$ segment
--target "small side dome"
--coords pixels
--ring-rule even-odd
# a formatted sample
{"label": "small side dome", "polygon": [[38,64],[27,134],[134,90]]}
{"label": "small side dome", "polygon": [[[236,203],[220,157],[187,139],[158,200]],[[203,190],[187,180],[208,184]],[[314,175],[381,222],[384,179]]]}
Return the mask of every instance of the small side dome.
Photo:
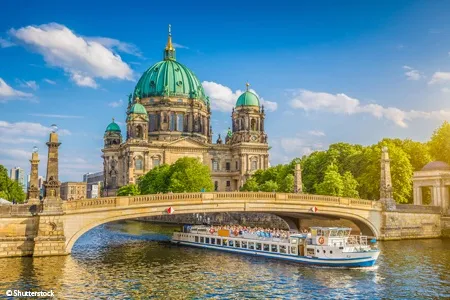
{"label": "small side dome", "polygon": [[147,112],[144,106],[139,103],[135,103],[131,108],[129,112],[130,113],[139,114],[143,114],[147,115]]}
{"label": "small side dome", "polygon": [[115,122],[113,118],[112,123],[109,124],[106,129],[105,132],[121,132],[121,130],[118,124],[116,123]]}
{"label": "small side dome", "polygon": [[450,171],[450,165],[445,162],[441,161],[433,161],[424,166],[421,170],[422,171]]}
{"label": "small side dome", "polygon": [[255,106],[259,107],[260,106],[260,102],[257,96],[253,93],[249,91],[246,91],[238,98],[236,103],[236,107],[243,106]]}

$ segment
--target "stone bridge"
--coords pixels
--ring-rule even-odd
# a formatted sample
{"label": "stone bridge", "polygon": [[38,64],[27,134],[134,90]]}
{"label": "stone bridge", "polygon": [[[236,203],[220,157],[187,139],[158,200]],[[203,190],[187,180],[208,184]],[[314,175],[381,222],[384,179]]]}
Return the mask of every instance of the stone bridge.
{"label": "stone bridge", "polygon": [[79,237],[96,226],[113,221],[163,215],[168,215],[167,208],[172,207],[175,214],[230,212],[250,212],[269,213],[281,216],[293,230],[300,227],[302,218],[346,219],[352,221],[367,235],[375,236],[379,239],[391,239],[437,237],[441,235],[440,221],[441,215],[439,208],[407,205],[392,211],[386,210],[380,201],[376,201],[316,195],[255,192],[224,192],[222,193],[199,193],[165,194],[125,197],[113,197],[72,201],[62,203],[59,211],[47,208],[43,205],[20,205],[0,206],[0,257],[19,256],[30,256],[63,255],[70,254],[73,246]]}

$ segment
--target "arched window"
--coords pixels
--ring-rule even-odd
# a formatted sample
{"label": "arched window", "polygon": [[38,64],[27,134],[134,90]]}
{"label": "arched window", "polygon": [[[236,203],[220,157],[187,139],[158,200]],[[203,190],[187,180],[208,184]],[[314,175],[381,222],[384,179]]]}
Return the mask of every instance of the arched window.
{"label": "arched window", "polygon": [[184,127],[184,114],[177,114],[177,131],[183,131]]}
{"label": "arched window", "polygon": [[176,127],[176,117],[175,113],[171,113],[170,116],[170,120],[169,129],[170,131],[174,131]]}
{"label": "arched window", "polygon": [[138,170],[143,170],[143,162],[142,157],[137,157],[135,160],[135,169]]}
{"label": "arched window", "polygon": [[213,171],[218,171],[219,169],[219,164],[217,160],[213,160],[212,163],[212,164]]}
{"label": "arched window", "polygon": [[160,165],[160,158],[158,157],[154,157],[152,160],[153,167],[156,167]]}
{"label": "arched window", "polygon": [[136,138],[142,139],[143,137],[143,131],[141,126],[137,126],[136,129]]}
{"label": "arched window", "polygon": [[157,126],[156,125],[156,115],[154,114],[150,114],[149,117],[149,130],[150,132],[155,131],[156,131]]}
{"label": "arched window", "polygon": [[251,130],[254,131],[256,130],[256,120],[252,118],[251,121]]}
{"label": "arched window", "polygon": [[257,169],[257,161],[256,160],[252,160],[251,163],[251,169],[252,171]]}

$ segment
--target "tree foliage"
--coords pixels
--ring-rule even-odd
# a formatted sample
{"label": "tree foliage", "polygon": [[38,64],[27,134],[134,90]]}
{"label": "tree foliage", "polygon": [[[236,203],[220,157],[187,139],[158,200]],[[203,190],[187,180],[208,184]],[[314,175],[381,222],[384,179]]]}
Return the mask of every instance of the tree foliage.
{"label": "tree foliage", "polygon": [[117,196],[132,196],[139,195],[140,193],[138,186],[134,184],[129,184],[124,186],[123,186],[118,189]]}
{"label": "tree foliage", "polygon": [[155,167],[143,176],[140,179],[138,184],[141,194],[151,194],[173,192],[179,193],[184,192],[212,191],[214,187],[211,179],[209,167],[203,164],[196,158],[183,157],[179,159],[173,164],[169,166],[165,164]]}
{"label": "tree foliage", "polygon": [[436,160],[445,162],[450,164],[450,125],[446,120],[442,125],[442,126],[435,130],[428,144],[429,146],[431,156]]}
{"label": "tree foliage", "polygon": [[338,167],[332,162],[327,168],[325,172],[324,179],[322,182],[315,184],[316,194],[322,195],[341,196],[344,188],[343,181],[341,176],[338,171]]}
{"label": "tree foliage", "polygon": [[4,166],[0,165],[0,197],[12,202],[13,201],[20,203],[24,202],[26,198],[26,195],[24,191],[22,186],[17,181],[9,179],[7,170]]}

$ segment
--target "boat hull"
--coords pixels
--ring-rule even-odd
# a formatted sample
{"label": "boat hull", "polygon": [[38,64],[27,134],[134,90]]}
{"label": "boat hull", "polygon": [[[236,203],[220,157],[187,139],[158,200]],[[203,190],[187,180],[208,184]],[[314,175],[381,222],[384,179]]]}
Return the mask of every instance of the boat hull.
{"label": "boat hull", "polygon": [[366,267],[370,267],[374,265],[379,255],[379,250],[374,250],[363,252],[364,256],[361,257],[333,259],[319,258],[303,256],[297,256],[278,253],[272,253],[264,251],[246,249],[224,246],[218,246],[193,242],[177,240],[172,240],[172,243],[182,245],[208,249],[252,255],[285,260],[305,264],[328,267],[353,268]]}

